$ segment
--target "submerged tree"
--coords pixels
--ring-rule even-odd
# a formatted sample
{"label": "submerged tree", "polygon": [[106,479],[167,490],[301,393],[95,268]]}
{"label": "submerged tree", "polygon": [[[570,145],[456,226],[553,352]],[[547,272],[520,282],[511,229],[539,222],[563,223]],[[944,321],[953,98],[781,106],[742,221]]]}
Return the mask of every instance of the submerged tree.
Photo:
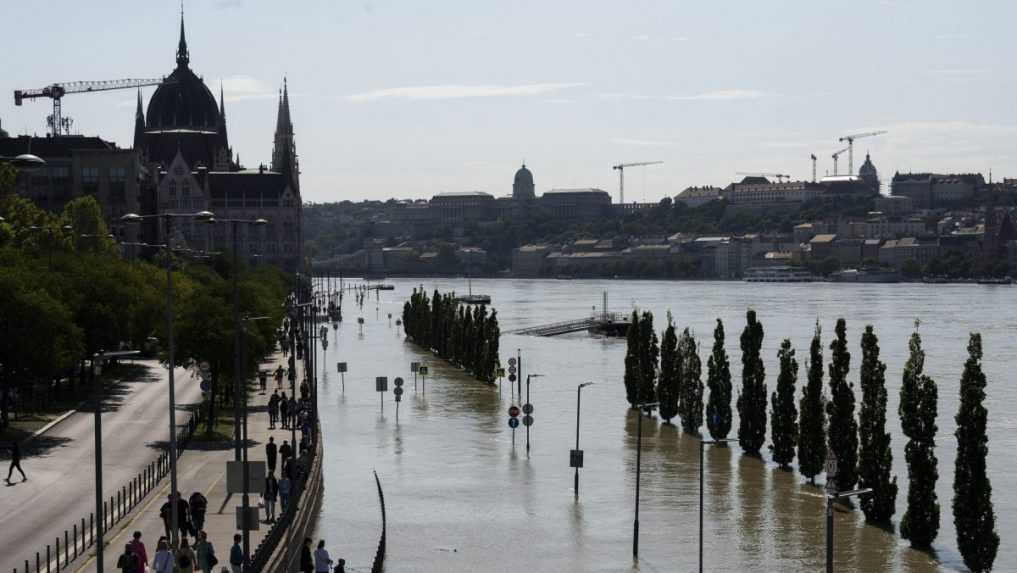
{"label": "submerged tree", "polygon": [[986,379],[981,367],[982,345],[980,333],[971,333],[968,347],[969,357],[966,361],[960,384],[960,405],[955,419],[958,448],[955,465],[953,510],[958,546],[965,563],[973,572],[991,571],[999,545],[999,536],[995,529],[995,515],[991,497],[992,489],[986,468],[987,446],[987,412],[984,406]]}
{"label": "submerged tree", "polygon": [[703,385],[701,377],[701,361],[698,356],[698,348],[694,337],[686,327],[678,344],[680,360],[681,398],[680,405],[683,430],[687,433],[698,434],[702,425],[703,411]]}
{"label": "submerged tree", "polygon": [[627,333],[627,344],[625,360],[624,382],[626,393],[626,398],[631,407],[635,407],[638,402],[638,389],[640,385],[639,379],[640,375],[640,358],[641,354],[640,345],[640,325],[638,312],[634,310],[631,316],[630,323]]}
{"label": "submerged tree", "polygon": [[755,311],[750,309],[746,313],[747,324],[741,336],[742,362],[742,390],[737,401],[740,423],[738,434],[739,444],[747,454],[758,455],[765,441],[766,423],[767,391],[765,381],[765,371],[761,358],[760,352],[764,334],[762,325],[757,319]]}
{"label": "submerged tree", "polygon": [[899,410],[903,432],[909,439],[904,450],[909,471],[909,482],[907,508],[901,521],[901,536],[911,541],[912,546],[922,548],[929,547],[938,534],[940,518],[940,508],[935,488],[938,477],[938,461],[935,455],[935,441],[938,392],[935,382],[923,373],[925,355],[922,349],[920,336],[916,330],[909,341],[910,355],[904,369]]}
{"label": "submerged tree", "polygon": [[838,318],[835,328],[835,337],[830,346],[831,352],[831,362],[829,366],[829,383],[831,391],[831,398],[827,405],[827,412],[829,416],[829,445],[837,459],[836,487],[840,490],[851,490],[857,482],[857,464],[858,432],[857,423],[854,416],[855,400],[853,386],[847,379],[850,366],[850,354],[847,347],[846,324],[844,318]]}
{"label": "submerged tree", "polygon": [[639,385],[637,391],[637,404],[655,401],[657,369],[659,365],[659,345],[657,336],[654,329],[652,312],[644,311],[639,322],[640,349],[639,370]]}
{"label": "submerged tree", "polygon": [[862,390],[862,401],[859,418],[860,423],[859,474],[859,488],[872,488],[872,493],[859,498],[861,507],[869,522],[886,523],[893,516],[898,489],[896,476],[891,476],[893,457],[891,447],[891,436],[885,429],[887,396],[885,381],[886,366],[879,358],[880,349],[877,337],[874,333],[872,325],[867,325],[862,337],[862,358],[860,370],[860,382]]}
{"label": "submerged tree", "polygon": [[714,334],[714,344],[707,364],[708,368],[707,383],[710,393],[706,409],[706,417],[707,425],[711,435],[715,439],[725,439],[731,430],[732,420],[731,402],[732,388],[729,361],[724,345],[725,341],[725,334],[722,321],[718,318]]}
{"label": "submerged tree", "polygon": [[798,364],[795,358],[795,351],[792,347],[790,339],[784,339],[778,354],[780,369],[775,392],[771,394],[771,449],[774,461],[782,468],[787,470],[794,458],[798,434],[797,417],[798,413],[795,402],[795,394],[798,372]]}
{"label": "submerged tree", "polygon": [[678,367],[679,363],[677,341],[672,315],[668,311],[668,324],[661,341],[660,356],[660,378],[657,388],[657,399],[659,403],[659,414],[666,424],[679,413],[679,395],[680,391],[679,380],[680,373]]}
{"label": "submerged tree", "polygon": [[799,411],[798,456],[800,473],[805,476],[814,484],[816,475],[823,471],[827,451],[825,415],[823,409],[823,361],[821,337],[821,329],[817,321],[811,343],[806,384],[803,388]]}

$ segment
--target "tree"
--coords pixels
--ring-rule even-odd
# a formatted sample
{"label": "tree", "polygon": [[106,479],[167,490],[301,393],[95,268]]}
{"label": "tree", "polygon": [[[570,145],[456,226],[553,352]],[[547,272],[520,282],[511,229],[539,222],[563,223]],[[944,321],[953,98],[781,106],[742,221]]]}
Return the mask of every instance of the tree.
{"label": "tree", "polygon": [[657,388],[657,399],[659,403],[659,413],[664,422],[670,424],[671,419],[679,414],[679,398],[680,390],[679,381],[680,377],[677,341],[672,315],[668,311],[668,324],[662,338],[660,353],[660,379]]}
{"label": "tree", "polygon": [[658,367],[659,353],[658,339],[653,326],[653,316],[651,312],[644,311],[639,322],[639,333],[640,339],[639,384],[637,392],[637,404],[650,402],[654,401],[656,394],[656,375]]}
{"label": "tree", "polygon": [[67,224],[73,228],[74,240],[78,252],[111,253],[114,248],[114,242],[109,236],[109,231],[104,218],[101,206],[94,196],[87,195],[73,199],[64,206],[62,215]]}
{"label": "tree", "polygon": [[824,372],[821,337],[821,329],[817,321],[811,343],[806,386],[803,388],[799,411],[798,454],[800,473],[805,476],[814,484],[816,476],[823,470],[827,453],[826,442],[826,420],[823,408],[823,376]]}
{"label": "tree", "polygon": [[631,407],[635,407],[638,402],[638,389],[640,386],[640,359],[641,353],[640,346],[640,325],[638,312],[634,310],[631,316],[630,323],[627,333],[627,344],[625,362],[624,382],[626,393],[626,398]]}
{"label": "tree", "polygon": [[860,411],[859,488],[872,488],[871,494],[860,497],[860,505],[869,522],[886,523],[893,516],[898,489],[896,476],[891,476],[892,464],[891,435],[885,430],[887,395],[885,380],[886,365],[879,359],[880,350],[877,337],[874,333],[872,325],[867,325],[862,337],[862,358],[860,376],[863,397]]}
{"label": "tree", "polygon": [[746,313],[747,324],[741,336],[742,362],[742,391],[737,400],[737,404],[740,420],[738,435],[739,444],[747,454],[758,455],[765,441],[766,421],[767,391],[765,381],[765,371],[760,355],[760,351],[764,335],[762,324],[758,321],[754,310],[750,309]]}
{"label": "tree", "polygon": [[710,394],[706,409],[707,425],[711,435],[715,439],[725,439],[730,431],[732,422],[731,401],[732,385],[728,357],[724,347],[725,339],[725,333],[722,321],[718,318],[714,333],[714,343],[708,363],[708,383]]}
{"label": "tree", "polygon": [[771,449],[774,461],[783,469],[788,469],[790,464],[794,459],[798,433],[797,417],[798,413],[795,401],[795,394],[798,372],[798,364],[795,358],[795,351],[792,347],[790,339],[784,339],[778,352],[780,367],[776,391],[771,394]]}
{"label": "tree", "polygon": [[694,337],[686,327],[678,343],[678,353],[680,357],[680,406],[683,430],[690,434],[698,434],[703,421],[703,384],[701,378],[701,362],[698,356],[698,348]]}
{"label": "tree", "polygon": [[955,419],[958,448],[955,463],[953,511],[959,549],[967,566],[974,572],[991,571],[999,545],[999,537],[995,527],[995,516],[991,497],[992,489],[986,468],[987,446],[987,411],[984,406],[986,378],[981,366],[982,352],[981,334],[971,333],[968,346],[969,357],[965,364],[960,385],[960,405]]}
{"label": "tree", "polygon": [[850,354],[847,348],[846,323],[843,318],[838,318],[835,328],[835,337],[830,346],[831,352],[831,362],[829,366],[829,383],[832,397],[827,404],[827,411],[829,418],[829,445],[837,460],[837,473],[835,479],[838,490],[852,490],[857,482],[857,464],[858,432],[857,423],[854,417],[855,398],[852,384],[846,380],[850,367]]}
{"label": "tree", "polygon": [[940,515],[940,508],[935,488],[938,477],[938,461],[935,455],[935,441],[938,392],[935,382],[923,372],[925,356],[917,329],[912,335],[909,343],[910,355],[904,369],[899,409],[903,432],[910,439],[904,448],[909,472],[909,482],[907,507],[901,522],[901,536],[911,541],[912,546],[920,548],[929,547],[938,534]]}

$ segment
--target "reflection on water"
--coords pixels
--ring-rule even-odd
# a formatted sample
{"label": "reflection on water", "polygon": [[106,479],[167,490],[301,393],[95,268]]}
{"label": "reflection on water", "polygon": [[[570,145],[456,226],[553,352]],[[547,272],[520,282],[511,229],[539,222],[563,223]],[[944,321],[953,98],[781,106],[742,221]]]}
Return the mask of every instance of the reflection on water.
{"label": "reflection on water", "polygon": [[[526,373],[545,373],[531,384],[531,400],[535,407],[529,454],[522,425],[513,441],[506,410],[517,401],[514,385],[483,385],[403,341],[389,314],[400,317],[402,302],[417,281],[393,281],[397,290],[382,294],[375,313],[366,312],[362,330],[352,319],[335,331],[324,358],[319,392],[326,451],[326,497],[319,526],[320,536],[355,568],[369,567],[380,533],[380,516],[371,470],[376,468],[385,491],[389,522],[387,571],[683,571],[696,569],[699,501],[699,440],[652,416],[643,418],[639,564],[631,559],[638,415],[625,404],[622,380],[625,342],[577,334],[551,339],[502,335],[502,360],[521,349]],[[689,326],[708,343],[716,316],[725,320],[736,388],[740,381],[738,338],[748,304],[757,310],[766,330],[763,352],[767,372],[775,377],[777,345],[784,336],[806,350],[817,316],[825,327],[847,315],[850,341],[855,348],[865,322],[875,323],[888,369],[888,427],[893,435],[894,465],[900,486],[897,520],[907,495],[902,439],[895,413],[907,341],[915,317],[920,317],[928,354],[926,369],[940,384],[939,493],[944,515],[936,555],[913,551],[893,532],[866,525],[860,510],[835,512],[837,570],[926,572],[960,567],[948,503],[952,497],[953,417],[968,330],[980,330],[985,338],[990,416],[990,461],[1001,541],[997,570],[1017,570],[1017,550],[1010,541],[1017,516],[1003,477],[1017,472],[1017,458],[1002,454],[1017,448],[1017,394],[1005,375],[1017,356],[1008,338],[1017,324],[1009,308],[1012,290],[964,285],[782,285],[600,281],[474,281],[474,290],[492,295],[504,332],[518,327],[585,316],[607,288],[622,312],[635,303],[661,317],[670,308],[680,326]],[[807,485],[799,474],[778,469],[768,460],[743,456],[737,444],[705,450],[704,547],[707,571],[821,571],[825,558],[825,500],[820,486]],[[575,396],[577,383],[597,382],[583,391],[581,445],[586,453],[578,501],[567,456],[575,441]],[[403,377],[406,382],[397,424],[392,393],[375,393],[374,376]],[[410,361],[422,361],[432,367],[426,381],[413,388]],[[338,360],[349,362],[345,394],[333,369]],[[425,288],[463,289],[457,281],[438,281]],[[859,352],[855,352],[850,378],[856,381]]]}

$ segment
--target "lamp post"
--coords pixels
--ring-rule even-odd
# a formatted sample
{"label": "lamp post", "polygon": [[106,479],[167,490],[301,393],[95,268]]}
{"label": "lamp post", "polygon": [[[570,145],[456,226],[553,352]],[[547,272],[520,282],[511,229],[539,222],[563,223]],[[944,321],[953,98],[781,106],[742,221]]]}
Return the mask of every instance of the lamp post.
{"label": "lamp post", "polygon": [[102,385],[99,377],[95,375],[95,366],[96,356],[102,362],[104,353],[101,349],[97,354],[92,356],[91,369],[93,388],[94,411],[95,469],[95,513],[96,565],[98,573],[102,573],[104,568],[103,555],[104,548],[103,533],[104,516],[103,507],[102,462],[101,418],[102,398]]}
{"label": "lamp post", "polygon": [[634,516],[633,531],[633,558],[638,560],[639,522],[639,506],[640,488],[641,466],[641,429],[643,414],[644,410],[648,414],[658,406],[658,402],[637,404],[638,412],[637,437],[637,457]]}
{"label": "lamp post", "polygon": [[260,317],[243,317],[241,324],[241,361],[241,371],[237,373],[237,378],[243,381],[244,391],[244,396],[242,412],[242,478],[243,482],[242,491],[242,503],[243,527],[242,531],[243,551],[245,567],[249,566],[250,552],[250,529],[248,519],[249,507],[249,483],[250,479],[248,461],[248,438],[247,429],[248,407],[246,396],[246,375],[244,371],[244,353],[246,349],[246,323],[255,321],[266,320],[270,318],[265,315]]}
{"label": "lamp post", "polygon": [[[530,402],[530,384],[531,378],[540,377],[544,375],[535,373],[527,375],[526,384],[526,401],[524,405],[524,414],[527,416],[531,416],[532,412],[532,405]],[[525,424],[527,418],[524,418],[524,424],[526,427],[526,449],[528,454],[530,447],[530,427],[532,424],[532,416],[530,424]],[[530,409],[530,412],[526,412],[527,409]],[[531,407],[527,408],[527,406]]]}
{"label": "lamp post", "polygon": [[699,549],[699,571],[702,573],[703,569],[703,548],[704,526],[704,452],[707,445],[734,443],[738,442],[738,439],[728,438],[723,439],[709,440],[704,439],[700,441],[699,456]]}
{"label": "lamp post", "polygon": [[8,164],[20,170],[24,170],[28,171],[46,166],[47,164],[45,160],[33,154],[27,153],[15,156],[0,156],[0,163]]}
{"label": "lamp post", "polygon": [[576,430],[576,444],[575,449],[577,458],[574,462],[575,471],[574,478],[574,495],[578,499],[579,483],[579,469],[582,465],[581,456],[581,450],[579,449],[580,427],[581,390],[585,387],[593,385],[595,382],[587,382],[578,385],[577,390]]}
{"label": "lamp post", "polygon": [[176,408],[174,371],[175,365],[175,351],[173,333],[173,293],[171,236],[173,218],[191,218],[205,222],[210,221],[214,216],[210,211],[201,211],[196,213],[167,213],[144,215],[130,213],[120,217],[123,223],[140,223],[143,219],[162,218],[166,225],[166,270],[167,278],[166,301],[166,314],[168,357],[168,374],[169,450],[168,454],[170,469],[170,527],[171,545],[176,546],[179,533],[178,522],[179,524],[178,506],[179,494],[177,486],[177,470],[176,466],[177,454],[175,412]]}
{"label": "lamp post", "polygon": [[861,489],[839,491],[827,494],[826,499],[826,573],[833,573],[834,531],[834,516],[833,503],[838,500],[869,494],[873,491],[872,488],[863,488]]}

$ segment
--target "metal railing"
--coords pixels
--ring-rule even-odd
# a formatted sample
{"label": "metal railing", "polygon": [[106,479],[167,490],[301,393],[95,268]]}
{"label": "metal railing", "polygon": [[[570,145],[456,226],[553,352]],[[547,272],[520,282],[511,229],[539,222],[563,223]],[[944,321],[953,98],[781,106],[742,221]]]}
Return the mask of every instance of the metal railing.
{"label": "metal railing", "polygon": [[384,497],[382,487],[376,471],[375,470],[374,475],[376,482],[380,502],[382,519],[382,532],[372,565],[372,573],[382,573],[384,569],[384,563],[386,555],[387,535],[387,523]]}

